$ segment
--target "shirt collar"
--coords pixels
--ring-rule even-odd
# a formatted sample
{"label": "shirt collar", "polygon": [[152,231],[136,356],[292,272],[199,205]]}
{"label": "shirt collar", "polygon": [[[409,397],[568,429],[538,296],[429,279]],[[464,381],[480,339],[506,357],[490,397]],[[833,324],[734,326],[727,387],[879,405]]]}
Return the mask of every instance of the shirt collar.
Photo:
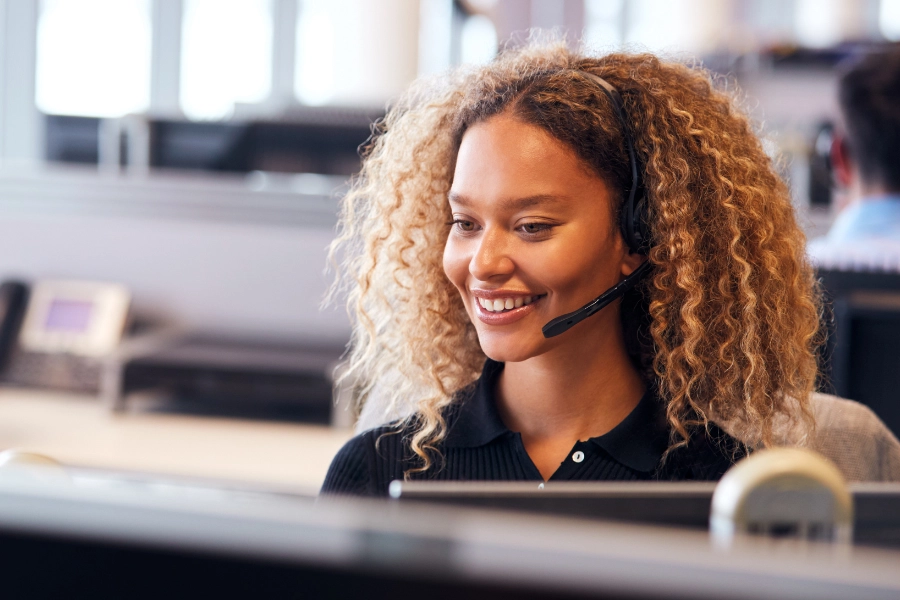
{"label": "shirt collar", "polygon": [[588,440],[608,452],[617,462],[638,471],[651,473],[657,468],[669,442],[669,433],[662,405],[654,391],[649,388],[638,404],[627,417],[607,433]]}
{"label": "shirt collar", "polygon": [[485,445],[509,431],[501,419],[496,407],[495,392],[497,380],[505,364],[488,359],[484,365],[481,377],[474,383],[474,388],[454,405],[448,419],[448,432],[443,444],[447,447],[472,448]]}
{"label": "shirt collar", "polygon": [[[619,463],[640,472],[651,472],[656,469],[668,445],[668,430],[662,406],[654,391],[650,388],[628,416],[610,431],[589,441],[600,447]],[[485,445],[510,431],[503,422],[497,410],[495,392],[498,377],[505,365],[489,359],[485,363],[481,376],[467,394],[454,405],[448,417],[448,432],[443,445],[449,448],[473,448]]]}

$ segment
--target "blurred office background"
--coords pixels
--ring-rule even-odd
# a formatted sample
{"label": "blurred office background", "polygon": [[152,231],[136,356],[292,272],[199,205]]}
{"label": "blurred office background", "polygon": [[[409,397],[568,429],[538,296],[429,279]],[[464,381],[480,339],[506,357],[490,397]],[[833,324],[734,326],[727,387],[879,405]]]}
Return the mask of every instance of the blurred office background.
{"label": "blurred office background", "polygon": [[[203,327],[306,335],[340,342],[348,333],[342,316],[317,311],[324,280],[316,270],[332,223],[333,194],[358,166],[356,149],[386,105],[417,75],[439,73],[457,64],[491,59],[500,44],[514,43],[531,27],[563,30],[572,41],[603,51],[624,45],[704,60],[710,67],[732,76],[748,92],[748,107],[771,134],[774,152],[785,152],[800,207],[809,202],[803,162],[819,123],[834,117],[834,65],[861,45],[900,38],[900,4],[895,0],[468,0],[339,0],[5,0],[0,9],[0,153],[6,181],[38,172],[33,189],[4,185],[3,210],[20,220],[40,207],[41,229],[55,242],[39,250],[19,226],[2,239],[30,243],[1,252],[0,272],[111,278],[133,287],[137,305]],[[78,242],[77,228],[50,231],[53,216],[77,214],[85,227],[101,216],[140,226],[141,237],[126,236],[121,226],[90,237],[93,255]],[[200,237],[211,252],[223,232],[231,243],[206,257],[182,246],[181,237]],[[254,234],[266,238],[265,248],[250,241]],[[76,186],[57,178],[80,177]],[[152,260],[138,251],[152,248]],[[243,255],[242,243],[256,254]]]}
{"label": "blurred office background", "polygon": [[[332,237],[340,192],[359,165],[357,150],[387,106],[416,76],[439,74],[456,65],[490,60],[504,44],[519,44],[530,28],[553,29],[593,50],[645,49],[684,59],[696,58],[741,86],[747,108],[764,129],[770,153],[781,158],[801,219],[811,236],[824,232],[833,217],[827,171],[822,171],[823,137],[836,117],[836,65],[855,54],[900,39],[900,0],[0,0],[0,279],[101,281],[123,284],[132,295],[128,335],[176,329],[192,341],[166,342],[135,358],[59,367],[60,357],[14,358],[9,383],[106,395],[108,405],[123,408],[129,394],[165,380],[168,390],[205,397],[202,412],[216,413],[216,399],[239,389],[221,414],[348,423],[347,415],[331,409],[329,373],[350,334],[342,307],[319,307],[328,284],[325,249]],[[300,388],[308,391],[305,410],[291,411],[291,396]],[[282,400],[256,413],[240,403],[261,404],[256,395]],[[318,459],[326,466],[332,447]]]}
{"label": "blurred office background", "polygon": [[133,289],[135,308],[205,329],[301,336],[342,343],[349,332],[341,312],[317,310],[325,287],[323,249],[331,235],[336,197],[344,180],[358,168],[357,147],[367,139],[370,123],[418,75],[438,73],[460,63],[490,60],[500,44],[516,42],[529,27],[555,28],[601,52],[624,45],[704,60],[710,67],[731,76],[747,91],[747,106],[769,132],[773,153],[782,152],[801,209],[809,204],[806,162],[818,124],[835,117],[834,65],[861,45],[900,38],[900,2],[893,0],[493,0],[7,0],[0,4],[0,161],[3,166],[0,274],[35,277],[54,276],[113,279]]}

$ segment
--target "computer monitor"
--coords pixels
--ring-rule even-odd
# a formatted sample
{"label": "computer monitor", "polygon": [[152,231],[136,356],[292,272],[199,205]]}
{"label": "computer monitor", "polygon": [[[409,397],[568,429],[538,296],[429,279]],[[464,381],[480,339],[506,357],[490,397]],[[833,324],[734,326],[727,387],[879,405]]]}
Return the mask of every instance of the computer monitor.
{"label": "computer monitor", "polygon": [[900,403],[896,402],[896,391],[900,385],[900,272],[866,272],[819,269],[817,274],[824,290],[826,307],[823,324],[828,334],[826,343],[820,353],[820,391],[859,401],[872,409],[894,434],[900,436]]}
{"label": "computer monitor", "polygon": [[[715,482],[510,482],[462,482],[394,481],[390,488],[391,497],[396,500],[438,503],[479,508],[497,508],[547,514],[705,530],[708,526]],[[900,548],[900,483],[860,483],[849,485],[854,501],[854,543]]]}
{"label": "computer monitor", "polygon": [[712,494],[715,488],[715,482],[547,482],[462,482],[394,481],[389,488],[393,499],[443,503],[461,506],[515,510],[578,517],[702,529],[708,526]]}
{"label": "computer monitor", "polygon": [[261,495],[253,497],[192,492],[169,497],[147,495],[146,484],[98,488],[73,485],[57,478],[38,485],[0,476],[0,559],[3,597],[258,597],[365,598],[369,600],[479,598],[527,600],[591,598],[713,598],[731,600],[766,597],[865,598],[900,596],[900,552],[859,548],[837,561],[813,554],[774,552],[769,548],[741,547],[724,554],[713,548],[704,532],[542,516],[522,518],[523,514],[350,499],[309,500]]}

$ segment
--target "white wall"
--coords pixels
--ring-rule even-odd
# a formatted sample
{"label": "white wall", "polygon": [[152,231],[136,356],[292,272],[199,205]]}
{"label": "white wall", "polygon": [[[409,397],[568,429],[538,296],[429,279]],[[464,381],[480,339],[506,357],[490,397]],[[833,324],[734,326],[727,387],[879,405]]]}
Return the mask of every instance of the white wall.
{"label": "white wall", "polygon": [[194,329],[219,333],[343,344],[349,337],[349,325],[343,309],[318,310],[329,281],[325,274],[326,248],[333,235],[335,200],[312,195],[263,193],[247,190],[239,180],[215,185],[209,202],[189,186],[107,179],[93,175],[98,184],[78,183],[80,177],[46,175],[35,178],[0,177],[0,278],[70,278],[124,282],[133,291],[135,312]]}

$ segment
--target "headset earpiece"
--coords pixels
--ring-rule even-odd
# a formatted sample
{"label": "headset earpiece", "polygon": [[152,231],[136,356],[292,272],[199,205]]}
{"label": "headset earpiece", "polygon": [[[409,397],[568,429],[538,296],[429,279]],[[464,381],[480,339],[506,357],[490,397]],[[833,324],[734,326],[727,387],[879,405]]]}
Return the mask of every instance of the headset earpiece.
{"label": "headset earpiece", "polygon": [[636,201],[626,203],[621,211],[620,226],[624,239],[631,253],[646,255],[650,246],[650,240],[647,215],[647,206],[646,197],[642,192]]}

